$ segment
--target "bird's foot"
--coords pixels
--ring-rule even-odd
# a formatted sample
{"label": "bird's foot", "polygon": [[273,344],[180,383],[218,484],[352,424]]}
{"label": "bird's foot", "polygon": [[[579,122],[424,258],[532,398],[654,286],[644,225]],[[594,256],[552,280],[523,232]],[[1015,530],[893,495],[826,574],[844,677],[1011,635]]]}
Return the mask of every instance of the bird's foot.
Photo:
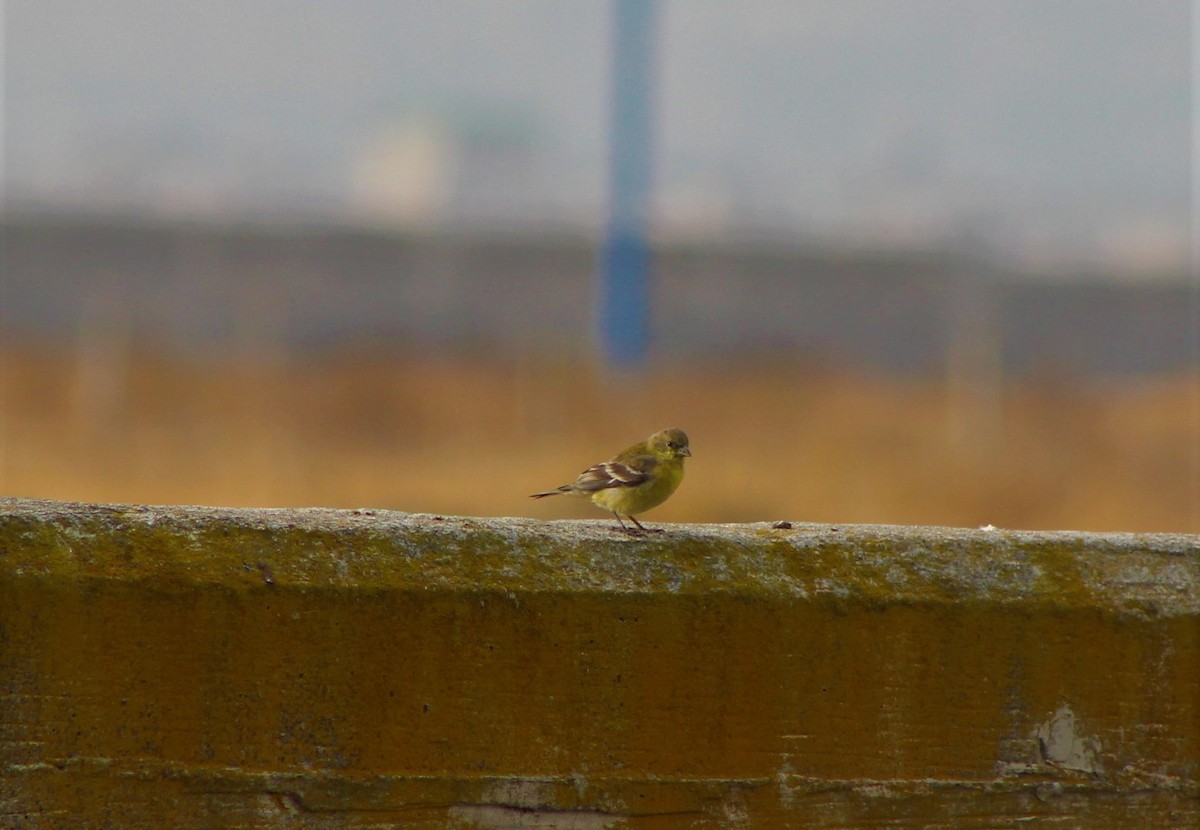
{"label": "bird's foot", "polygon": [[660,529],[650,528],[649,529],[642,525],[633,515],[627,517],[630,519],[640,532],[640,535],[644,535],[650,533],[659,533],[664,532]]}

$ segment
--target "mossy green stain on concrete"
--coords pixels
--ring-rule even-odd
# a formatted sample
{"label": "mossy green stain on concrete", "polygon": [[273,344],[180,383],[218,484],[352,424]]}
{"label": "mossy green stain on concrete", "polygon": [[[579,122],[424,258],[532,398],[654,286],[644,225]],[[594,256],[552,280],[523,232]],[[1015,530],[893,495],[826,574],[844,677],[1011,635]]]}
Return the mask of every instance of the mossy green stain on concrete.
{"label": "mossy green stain on concrete", "polygon": [[[804,525],[764,534],[764,526],[677,526],[645,538],[625,537],[603,523],[439,518],[382,512],[106,507],[0,500],[0,814],[17,814],[31,805],[62,804],[67,811],[125,810],[126,826],[209,826],[213,821],[260,826],[340,827],[421,816],[428,826],[502,826],[541,811],[614,826],[720,827],[748,818],[794,826],[860,826],[965,813],[996,822],[1031,815],[1099,826],[1172,826],[1162,816],[1199,816],[1200,545],[1193,536],[1132,537]],[[1065,706],[1094,769],[1067,768],[1037,742]]]}
{"label": "mossy green stain on concrete", "polygon": [[[449,587],[490,584],[496,589],[567,591],[585,590],[779,592],[805,597],[825,593],[846,597],[882,595],[890,599],[1018,601],[1075,602],[1097,591],[1115,593],[1106,581],[1114,563],[1140,562],[1140,545],[1111,548],[1115,536],[985,532],[948,529],[799,527],[761,539],[759,526],[693,526],[638,539],[620,535],[603,522],[443,519],[373,511],[243,511],[166,508],[157,511],[87,507],[77,511],[46,505],[43,518],[13,517],[5,544],[20,544],[25,566],[99,578],[230,582],[229,570],[264,563],[282,580],[317,586],[355,585]],[[1159,573],[1171,557],[1181,575],[1195,568],[1196,552],[1183,537],[1162,536],[1147,553]],[[1166,614],[1178,606],[1193,609],[1200,601],[1184,586],[1182,595],[1141,579],[1158,596],[1148,596],[1132,579],[1125,600],[1162,598]]]}

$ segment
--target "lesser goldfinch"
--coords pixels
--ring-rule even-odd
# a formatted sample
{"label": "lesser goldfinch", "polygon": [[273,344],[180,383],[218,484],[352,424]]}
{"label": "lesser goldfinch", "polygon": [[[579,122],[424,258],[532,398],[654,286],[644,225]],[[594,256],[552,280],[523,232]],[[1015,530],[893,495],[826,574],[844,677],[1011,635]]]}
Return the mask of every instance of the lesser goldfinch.
{"label": "lesser goldfinch", "polygon": [[588,498],[597,506],[612,512],[624,532],[633,533],[622,520],[622,515],[628,517],[642,534],[647,530],[633,515],[660,505],[677,489],[684,476],[684,459],[691,456],[688,437],[681,429],[673,428],[656,432],[643,442],[633,445],[608,461],[597,464],[583,471],[575,481],[550,491],[533,494],[531,499],[566,494]]}

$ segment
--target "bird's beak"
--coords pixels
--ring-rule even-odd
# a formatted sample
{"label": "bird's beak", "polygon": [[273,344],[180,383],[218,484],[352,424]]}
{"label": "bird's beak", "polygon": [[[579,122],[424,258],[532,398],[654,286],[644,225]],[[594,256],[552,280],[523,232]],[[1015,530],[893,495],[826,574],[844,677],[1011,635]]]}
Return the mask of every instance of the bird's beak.
{"label": "bird's beak", "polygon": [[679,451],[680,455],[691,458],[692,454],[689,447],[685,446],[681,447]]}

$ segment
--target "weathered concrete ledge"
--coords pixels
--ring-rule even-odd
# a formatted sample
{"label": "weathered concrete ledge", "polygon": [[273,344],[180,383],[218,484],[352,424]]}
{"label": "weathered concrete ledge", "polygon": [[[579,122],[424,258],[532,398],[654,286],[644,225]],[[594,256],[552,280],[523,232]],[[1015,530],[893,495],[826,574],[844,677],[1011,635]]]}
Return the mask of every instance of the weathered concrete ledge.
{"label": "weathered concrete ledge", "polygon": [[439,517],[378,511],[266,510],[71,504],[0,498],[0,827],[570,827],[935,827],[1056,826],[1162,828],[1200,825],[1200,537],[814,525],[676,525],[643,539],[622,536],[605,523]]}

